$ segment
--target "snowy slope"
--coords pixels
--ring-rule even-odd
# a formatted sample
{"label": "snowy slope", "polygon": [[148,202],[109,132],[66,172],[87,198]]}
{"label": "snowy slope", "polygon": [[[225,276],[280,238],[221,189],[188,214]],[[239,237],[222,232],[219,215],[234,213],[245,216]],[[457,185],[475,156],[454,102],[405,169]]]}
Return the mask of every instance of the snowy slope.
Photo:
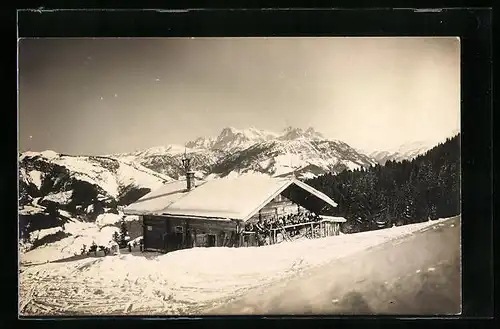
{"label": "snowy slope", "polygon": [[51,180],[55,183],[62,179],[71,179],[86,182],[97,187],[102,194],[116,198],[120,193],[120,189],[127,186],[132,185],[139,187],[158,188],[164,182],[172,180],[170,177],[163,175],[137,164],[106,157],[90,156],[75,156],[58,154],[54,152],[49,153],[45,152],[37,153],[29,152],[20,155],[20,165],[23,175],[28,174],[30,179],[26,179],[26,183],[32,183],[40,190],[42,186],[46,187],[49,180]]}
{"label": "snowy slope", "polygon": [[[121,216],[110,214],[100,215],[100,220],[96,223],[89,223],[71,219],[65,222],[64,227],[60,226],[42,230],[32,231],[29,243],[32,244],[46,236],[61,232],[65,233],[64,237],[43,244],[36,248],[29,250],[24,250],[20,255],[20,260],[22,265],[31,264],[39,264],[71,257],[80,254],[83,245],[89,246],[94,242],[100,245],[107,245],[112,238],[113,233],[119,231],[118,227],[110,223],[112,218],[120,220]],[[109,221],[104,223],[102,219]]]}
{"label": "snowy slope", "polygon": [[177,179],[181,178],[184,174],[184,169],[182,165],[182,159],[186,152],[191,159],[192,169],[196,171],[199,178],[203,177],[211,173],[211,167],[227,154],[222,151],[204,149],[188,148],[182,148],[178,146],[159,147],[143,151],[125,154],[117,154],[110,156],[121,161],[125,161],[130,164],[136,164],[139,166],[147,168],[153,171],[172,178]]}
{"label": "snowy slope", "polygon": [[27,152],[20,155],[19,186],[20,190],[19,203],[19,227],[22,249],[36,247],[48,238],[42,240],[45,233],[40,234],[44,229],[51,233],[51,241],[65,238],[69,233],[65,230],[60,228],[72,219],[83,221],[93,221],[100,215],[106,213],[118,213],[118,207],[135,201],[147,193],[160,187],[171,178],[135,163],[115,159],[107,157],[87,156],[72,156],[59,154],[52,151],[39,152]]}
{"label": "snowy slope", "polygon": [[[45,315],[54,314],[85,314],[100,315],[123,314],[141,314],[186,315],[195,313],[207,306],[214,306],[218,301],[243,294],[252,288],[273,283],[301,272],[353,254],[382,243],[434,226],[451,225],[446,219],[374,231],[309,240],[303,240],[262,247],[236,248],[197,248],[178,251],[159,256],[140,254],[89,258],[76,261],[46,264],[22,268],[20,275],[20,313],[25,314]],[[213,266],[216,259],[218,266]]]}
{"label": "snowy slope", "polygon": [[137,164],[122,160],[107,157],[59,155],[56,157],[46,158],[43,153],[26,155],[24,153],[20,158],[20,168],[30,175],[31,181],[40,189],[43,183],[46,187],[47,180],[54,179],[54,174],[60,173],[66,173],[71,178],[77,180],[84,181],[97,186],[106,194],[113,197],[117,197],[124,186],[132,185],[140,187],[156,188],[164,182],[173,180],[169,177]]}
{"label": "snowy slope", "polygon": [[324,140],[318,138],[312,139],[301,137],[294,139],[277,139],[256,144],[244,150],[233,153],[220,162],[214,167],[213,172],[224,176],[230,174],[231,172],[239,174],[252,171],[265,173],[275,176],[285,175],[295,171],[299,177],[310,177],[330,172],[339,172],[345,169],[352,169],[369,166],[375,163],[371,159],[357,152],[348,145],[339,141]]}

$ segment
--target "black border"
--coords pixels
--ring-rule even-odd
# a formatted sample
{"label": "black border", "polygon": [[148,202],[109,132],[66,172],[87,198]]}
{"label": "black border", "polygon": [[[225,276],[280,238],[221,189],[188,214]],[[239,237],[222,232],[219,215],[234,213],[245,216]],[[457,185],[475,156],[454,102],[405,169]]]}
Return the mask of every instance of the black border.
{"label": "black border", "polygon": [[[362,10],[346,9],[328,10],[320,9],[270,10],[249,9],[245,10],[207,9],[180,11],[103,10],[81,11],[72,10],[58,11],[17,11],[19,37],[130,37],[207,36],[457,36],[461,37],[462,87],[462,201],[463,309],[463,316],[474,317],[489,317],[493,315],[493,276],[492,239],[493,230],[492,211],[492,76],[492,10],[487,8],[469,9],[446,9],[435,11],[428,11],[408,9],[368,9]],[[11,196],[17,212],[17,201]],[[17,242],[15,250],[17,268]],[[347,318],[342,318],[337,321],[352,320]],[[17,318],[17,304],[14,309]],[[377,322],[385,319],[379,316]],[[406,325],[412,322],[403,321]]]}

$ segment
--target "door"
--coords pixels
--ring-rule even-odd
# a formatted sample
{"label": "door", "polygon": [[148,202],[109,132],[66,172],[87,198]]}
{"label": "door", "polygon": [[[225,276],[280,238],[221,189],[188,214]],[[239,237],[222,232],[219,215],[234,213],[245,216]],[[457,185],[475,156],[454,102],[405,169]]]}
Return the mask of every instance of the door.
{"label": "door", "polygon": [[209,234],[211,235],[207,235],[207,247],[215,247],[216,245],[216,237],[217,236]]}
{"label": "door", "polygon": [[148,220],[144,219],[144,230],[143,234],[144,248],[147,250],[163,250],[164,246],[163,240],[163,236],[165,229],[165,225],[164,221],[160,220]]}
{"label": "door", "polygon": [[169,223],[168,222],[167,229],[169,233],[165,234],[164,241],[165,245],[165,249],[168,253],[168,251],[173,251],[181,249],[183,249],[185,245],[184,232],[184,228],[182,225],[178,225],[174,226]]}

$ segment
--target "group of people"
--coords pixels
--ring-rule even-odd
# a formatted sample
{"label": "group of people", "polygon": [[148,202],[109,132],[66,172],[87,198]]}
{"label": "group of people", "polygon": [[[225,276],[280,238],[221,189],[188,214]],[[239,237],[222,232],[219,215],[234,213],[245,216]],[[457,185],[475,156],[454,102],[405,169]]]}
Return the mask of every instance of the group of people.
{"label": "group of people", "polygon": [[282,216],[276,216],[269,218],[259,219],[257,223],[252,223],[250,222],[246,224],[245,229],[246,232],[252,232],[256,233],[257,242],[260,245],[266,244],[265,241],[268,241],[271,236],[271,230],[283,228],[289,236],[293,237],[294,236],[300,234],[300,227],[296,227],[286,228],[284,227],[291,225],[296,225],[311,222],[316,222],[320,220],[319,216],[312,213],[308,212],[306,213],[290,214]]}
{"label": "group of people", "polygon": [[257,232],[262,233],[268,231],[272,229],[284,227],[290,225],[294,225],[311,222],[315,222],[320,220],[320,217],[315,214],[311,213],[304,213],[300,214],[290,214],[283,216],[276,216],[271,218],[261,219],[255,224],[247,223],[245,227],[245,231],[250,232]]}

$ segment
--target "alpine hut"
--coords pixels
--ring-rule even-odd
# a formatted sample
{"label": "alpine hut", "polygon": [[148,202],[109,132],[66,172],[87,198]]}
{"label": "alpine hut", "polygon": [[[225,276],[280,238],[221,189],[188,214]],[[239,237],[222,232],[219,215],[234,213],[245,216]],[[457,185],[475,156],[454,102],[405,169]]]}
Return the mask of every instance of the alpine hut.
{"label": "alpine hut", "polygon": [[[244,175],[234,178],[224,178],[195,182],[194,172],[187,170],[185,179],[169,182],[159,189],[151,192],[124,209],[126,215],[138,215],[142,219],[144,250],[167,252],[185,248],[198,247],[230,246],[235,247],[258,244],[255,239],[251,239],[252,232],[248,232],[248,226],[257,226],[267,220],[281,218],[292,215],[303,214],[315,216],[316,226],[322,228],[322,236],[339,234],[339,223],[346,220],[322,216],[338,205],[326,195],[293,177],[275,178],[260,174]],[[268,230],[271,243],[276,242],[276,237],[280,231],[284,232],[286,224],[283,223]],[[189,169],[189,163],[184,165]]]}

